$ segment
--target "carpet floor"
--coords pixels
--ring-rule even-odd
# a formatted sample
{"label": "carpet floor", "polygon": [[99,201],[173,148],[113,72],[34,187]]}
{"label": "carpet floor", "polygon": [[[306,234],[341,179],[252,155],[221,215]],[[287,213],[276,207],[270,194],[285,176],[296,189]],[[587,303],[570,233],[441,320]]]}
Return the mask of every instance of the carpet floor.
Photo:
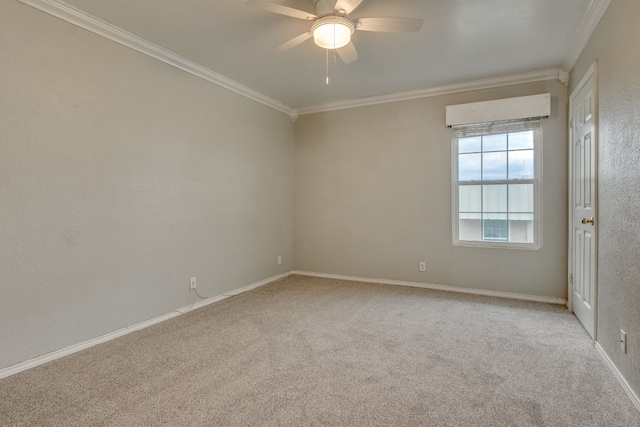
{"label": "carpet floor", "polygon": [[4,379],[0,380],[0,426],[513,426],[640,426],[640,414],[595,351],[592,342],[575,317],[561,306],[421,289],[293,276]]}

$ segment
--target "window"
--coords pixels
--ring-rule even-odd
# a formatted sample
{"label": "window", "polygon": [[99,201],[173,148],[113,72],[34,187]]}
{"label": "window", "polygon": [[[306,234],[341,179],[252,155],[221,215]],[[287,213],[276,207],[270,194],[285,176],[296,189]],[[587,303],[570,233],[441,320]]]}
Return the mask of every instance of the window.
{"label": "window", "polygon": [[454,243],[458,245],[476,246],[509,247],[531,249],[541,248],[540,211],[542,130],[540,119],[522,120],[466,125],[454,127],[453,133]]}
{"label": "window", "polygon": [[483,235],[485,241],[493,240],[500,241],[508,241],[508,224],[507,220],[483,219]]}

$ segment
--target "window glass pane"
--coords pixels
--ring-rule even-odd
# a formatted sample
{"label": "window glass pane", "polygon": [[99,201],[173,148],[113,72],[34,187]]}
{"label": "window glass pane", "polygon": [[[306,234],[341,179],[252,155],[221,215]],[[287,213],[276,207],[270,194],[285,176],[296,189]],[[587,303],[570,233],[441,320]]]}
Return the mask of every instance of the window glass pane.
{"label": "window glass pane", "polygon": [[498,240],[507,241],[509,237],[509,233],[507,217],[508,216],[504,215],[493,219],[487,219],[483,220],[483,236],[484,240]]}
{"label": "window glass pane", "polygon": [[501,180],[507,178],[507,152],[493,152],[491,153],[483,153],[482,179],[487,180]]}
{"label": "window glass pane", "polygon": [[480,218],[476,219],[462,218],[462,216],[459,220],[458,231],[460,240],[469,241],[482,241],[482,221]]}
{"label": "window glass pane", "polygon": [[458,169],[459,181],[464,181],[481,180],[481,154],[459,154],[459,164]]}
{"label": "window glass pane", "polygon": [[534,213],[534,184],[509,184],[508,192],[509,200],[508,202],[509,212],[518,213]]}
{"label": "window glass pane", "polygon": [[507,134],[498,134],[494,135],[487,135],[483,136],[483,143],[482,148],[484,152],[491,151],[503,151],[507,150]]}
{"label": "window glass pane", "polygon": [[534,149],[534,140],[533,131],[525,131],[521,132],[509,133],[509,150],[522,149]]}
{"label": "window glass pane", "polygon": [[[483,212],[488,213],[507,213],[507,184],[500,184],[498,185],[483,185]],[[485,215],[484,218],[490,218]]]}
{"label": "window glass pane", "polygon": [[458,153],[481,152],[481,139],[480,135],[475,137],[471,137],[461,138],[458,141]]}
{"label": "window glass pane", "polygon": [[510,239],[511,242],[520,243],[534,243],[534,223],[533,214],[510,214],[509,217]]}
{"label": "window glass pane", "polygon": [[509,167],[509,179],[534,179],[534,150],[524,150],[522,151],[510,151],[508,155]]}
{"label": "window glass pane", "polygon": [[[459,185],[459,202],[458,206],[461,220],[463,216],[462,213],[477,213],[477,219],[481,219],[479,214],[482,210],[482,204],[481,197],[482,185]],[[465,215],[466,219],[475,218],[473,215]]]}

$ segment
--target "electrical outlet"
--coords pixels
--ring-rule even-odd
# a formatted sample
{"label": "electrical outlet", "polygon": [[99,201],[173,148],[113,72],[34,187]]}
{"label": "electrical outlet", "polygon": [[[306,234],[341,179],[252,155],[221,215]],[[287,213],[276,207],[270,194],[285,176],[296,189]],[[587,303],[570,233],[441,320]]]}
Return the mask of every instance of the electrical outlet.
{"label": "electrical outlet", "polygon": [[623,330],[621,328],[620,333],[620,337],[619,342],[620,348],[626,355],[627,351],[627,333]]}
{"label": "electrical outlet", "polygon": [[420,262],[419,265],[419,271],[422,272],[426,272],[426,262]]}
{"label": "electrical outlet", "polygon": [[195,290],[196,288],[196,277],[191,277],[190,282],[190,288],[191,290]]}
{"label": "electrical outlet", "polygon": [[282,256],[278,256],[277,261],[278,265],[281,265],[282,263]]}

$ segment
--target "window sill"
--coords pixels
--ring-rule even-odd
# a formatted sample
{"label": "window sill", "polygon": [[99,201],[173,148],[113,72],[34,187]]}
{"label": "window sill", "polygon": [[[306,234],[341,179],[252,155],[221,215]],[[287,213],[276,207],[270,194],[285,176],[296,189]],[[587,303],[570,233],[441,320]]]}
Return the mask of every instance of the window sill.
{"label": "window sill", "polygon": [[542,244],[538,243],[503,243],[492,241],[454,241],[453,244],[455,246],[465,247],[482,248],[501,249],[520,250],[542,250]]}

